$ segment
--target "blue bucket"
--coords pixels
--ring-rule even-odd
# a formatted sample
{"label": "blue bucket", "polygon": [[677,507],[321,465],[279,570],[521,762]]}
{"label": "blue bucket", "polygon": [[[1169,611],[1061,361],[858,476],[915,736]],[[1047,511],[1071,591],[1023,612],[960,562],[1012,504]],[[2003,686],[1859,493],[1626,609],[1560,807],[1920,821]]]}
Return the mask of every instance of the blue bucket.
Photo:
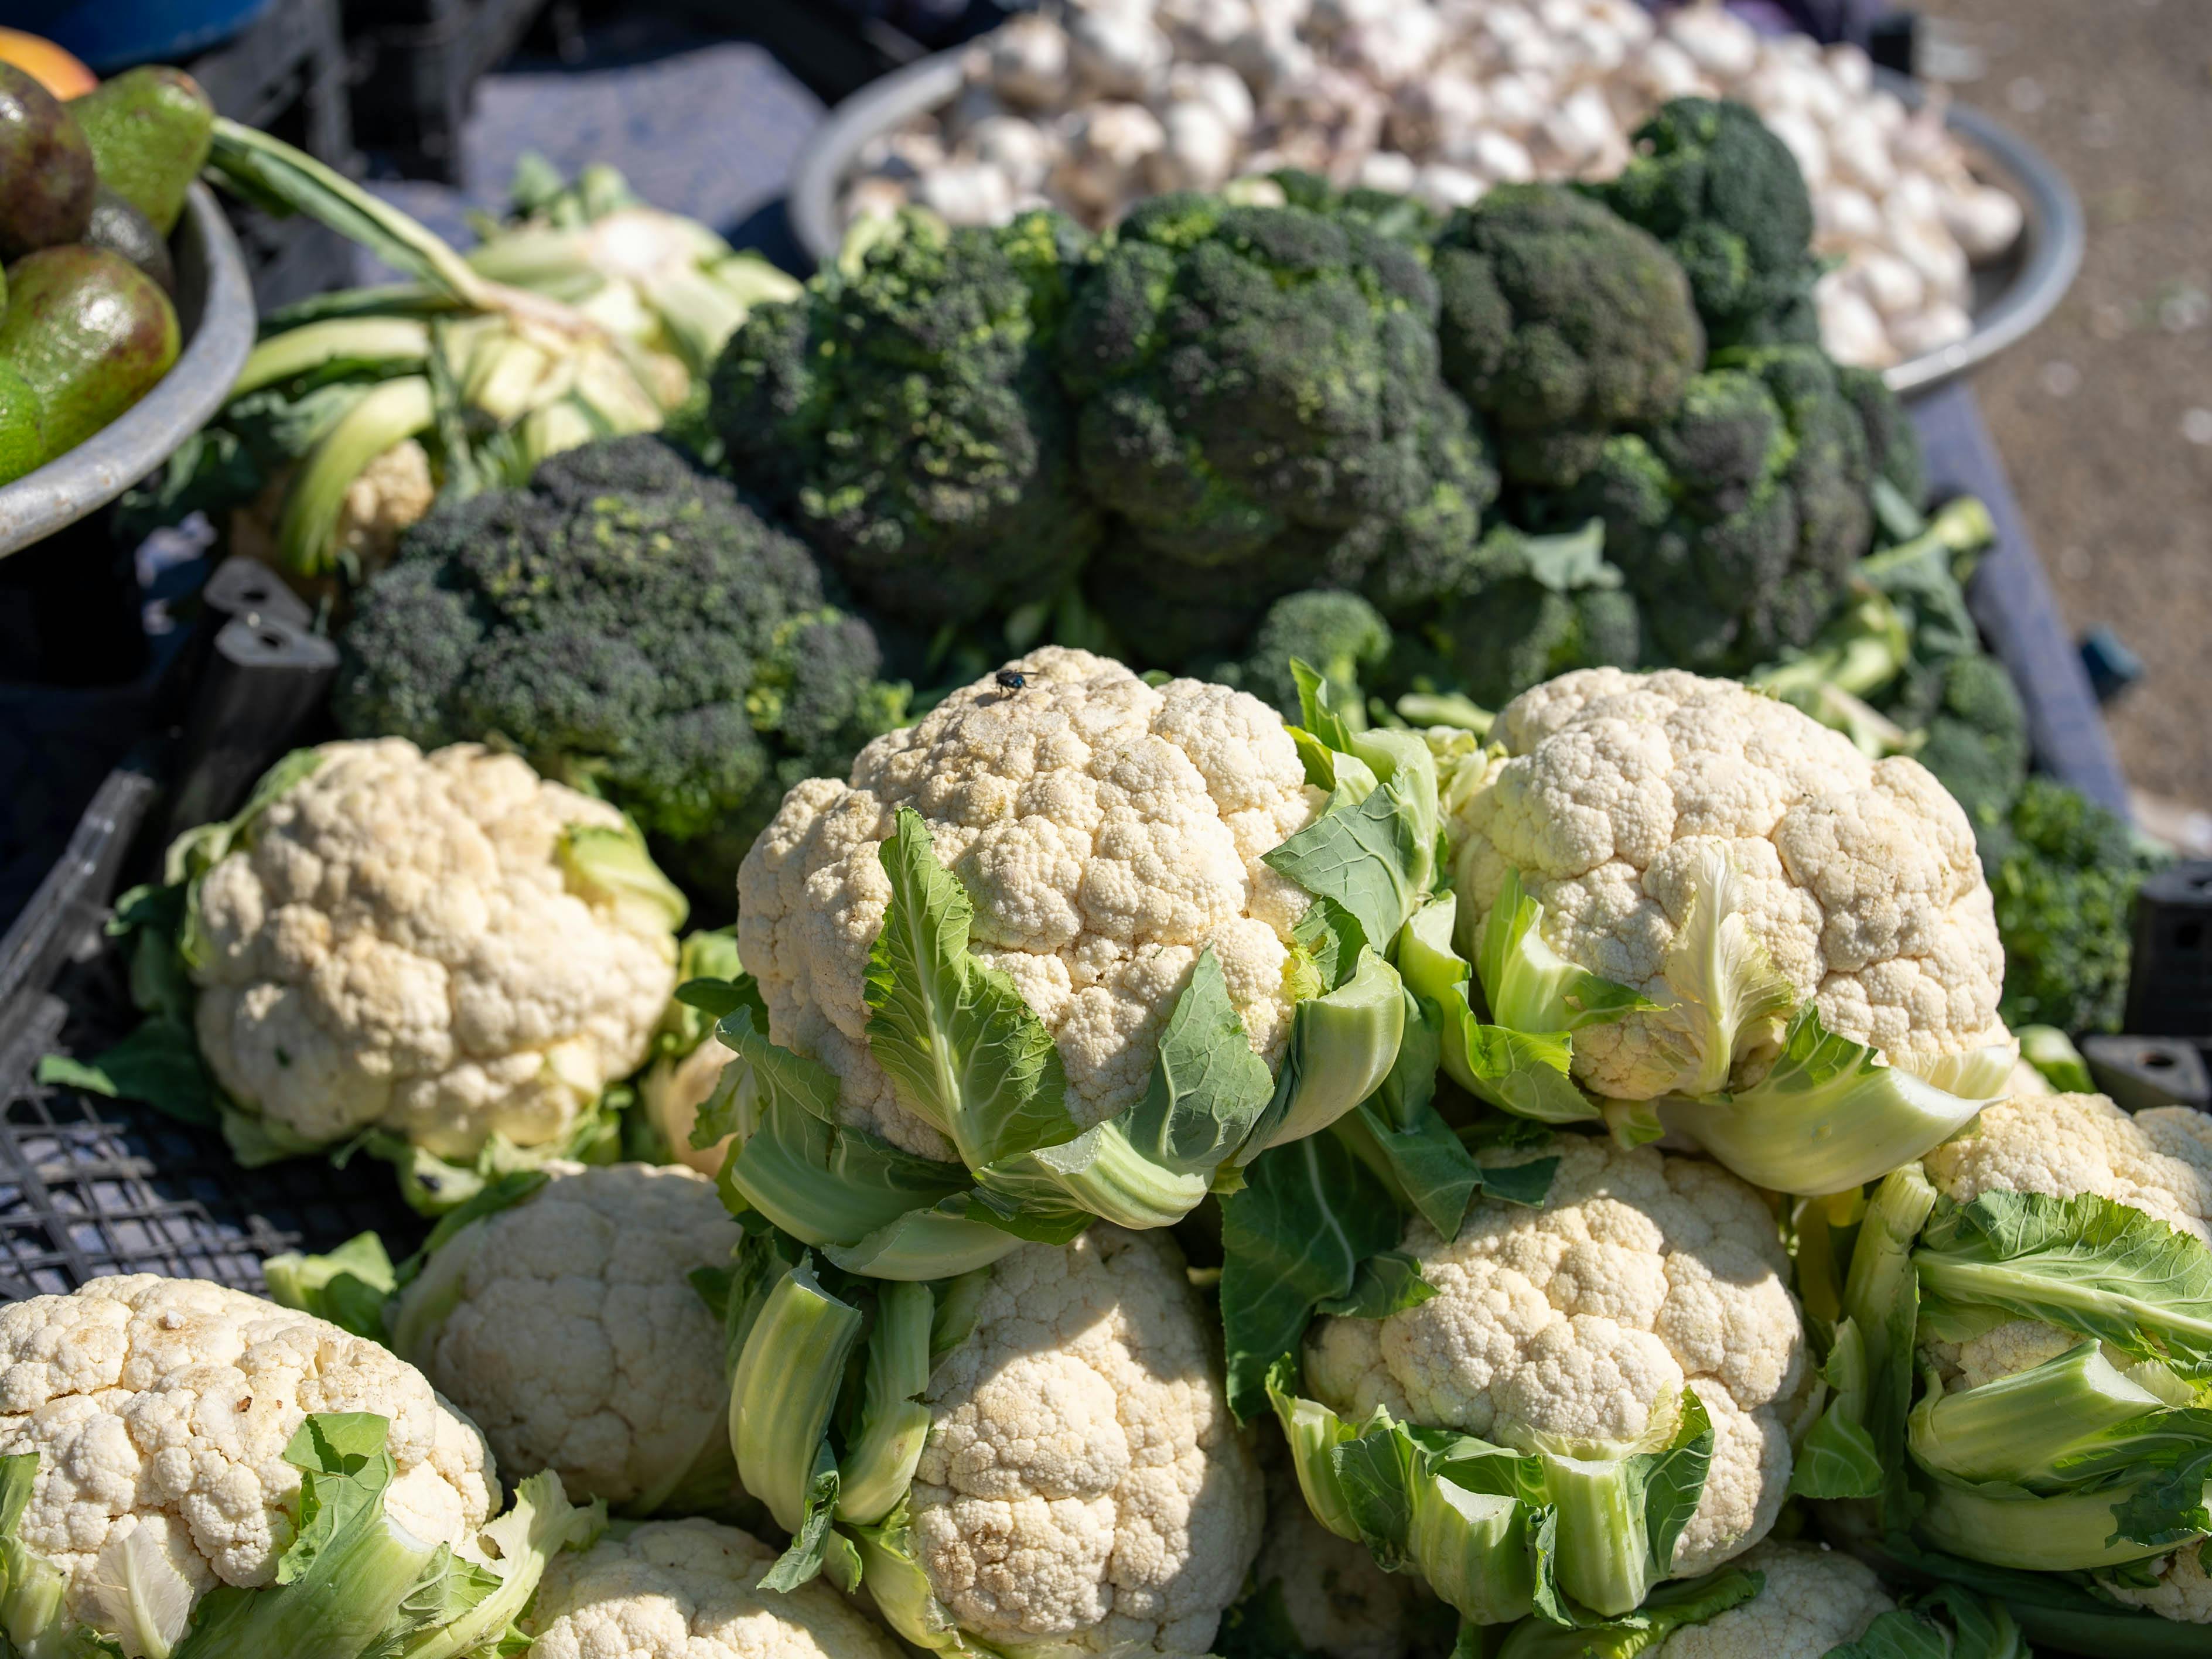
{"label": "blue bucket", "polygon": [[180,61],[232,38],[269,8],[273,0],[0,0],[0,23],[46,37],[74,54],[101,76],[145,63]]}

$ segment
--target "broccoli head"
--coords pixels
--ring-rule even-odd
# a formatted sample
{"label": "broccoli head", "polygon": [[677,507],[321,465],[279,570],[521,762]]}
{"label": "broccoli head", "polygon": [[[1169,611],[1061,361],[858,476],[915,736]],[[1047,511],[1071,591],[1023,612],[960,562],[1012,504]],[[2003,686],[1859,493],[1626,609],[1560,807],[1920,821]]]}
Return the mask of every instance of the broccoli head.
{"label": "broccoli head", "polygon": [[1364,718],[1365,684],[1388,658],[1394,641],[1391,628],[1372,605],[1355,593],[1333,589],[1314,589],[1287,595],[1269,607],[1254,635],[1251,650],[1242,658],[1216,665],[1208,677],[1254,693],[1293,721],[1300,718],[1300,700],[1289,663],[1294,657],[1315,669],[1328,683],[1337,707],[1357,722]]}
{"label": "broccoli head", "polygon": [[1068,413],[1050,366],[1085,236],[1071,221],[1039,210],[999,228],[947,228],[927,214],[910,213],[868,229],[794,301],[757,307],[726,347],[713,372],[711,417],[736,480],[793,520],[865,601],[924,629],[966,623],[1057,592],[1096,538],[1097,517],[1077,489],[1070,462]]}
{"label": "broccoli head", "polygon": [[586,446],[544,461],[526,489],[495,489],[435,510],[408,533],[398,562],[362,587],[345,635],[333,710],[348,735],[404,735],[425,748],[461,740],[502,741],[526,755],[543,773],[599,791],[630,813],[661,849],[666,864],[726,908],[738,860],[791,782],[816,773],[842,773],[860,744],[901,720],[903,689],[880,682],[880,653],[868,624],[833,608],[813,558],[798,540],[760,519],[726,483],[700,474],[658,439],[630,436]]}
{"label": "broccoli head", "polygon": [[1602,555],[1601,527],[1594,524],[1579,532],[1553,536],[1530,536],[1506,526],[1492,530],[1468,563],[1471,580],[1420,620],[1399,628],[1383,678],[1390,693],[1460,693],[1493,710],[1535,684],[1575,669],[1604,665],[1633,667],[1643,657],[1643,631],[1638,602]]}
{"label": "broccoli head", "polygon": [[2074,1033],[2117,1030],[2123,1015],[2131,951],[2133,908],[2138,888],[2156,863],[2136,848],[2125,823],[2073,789],[2046,777],[2031,776],[2001,822],[1978,827],[1979,849],[1993,896],[2005,958],[2005,979],[1999,1012],[2008,1026],[2045,1024]]}
{"label": "broccoli head", "polygon": [[1792,152],[1743,104],[1685,97],[1663,105],[1633,136],[1638,155],[1614,179],[1588,188],[1593,196],[1664,244],[1686,272],[1711,348],[1816,343],[1819,336],[1811,288],[1820,270],[1809,248],[1815,225],[1809,193]]}
{"label": "broccoli head", "polygon": [[1591,471],[1573,489],[1538,506],[1538,522],[1575,523],[1594,515],[1605,522],[1607,552],[1640,601],[1656,660],[1705,672],[1740,673],[1809,644],[1839,602],[1855,562],[1869,550],[1874,527],[1868,445],[1856,410],[1841,392],[1833,365],[1814,348],[1786,347],[1735,355],[1692,381],[1672,418],[1608,439]]}
{"label": "broccoli head", "polygon": [[1176,193],[1142,203],[1124,221],[1081,285],[1060,348],[1061,380],[1078,402],[1077,456],[1085,487],[1126,526],[1126,538],[1094,564],[1086,591],[1143,658],[1175,663],[1131,592],[1233,596],[1248,607],[1240,629],[1212,631],[1196,648],[1230,651],[1273,598],[1320,582],[1358,587],[1387,567],[1437,560],[1435,547],[1473,541],[1497,483],[1480,434],[1437,376],[1435,287],[1416,247],[1354,216],[1297,207],[1244,207],[1212,197]]}
{"label": "broccoli head", "polygon": [[1977,827],[2002,822],[2027,779],[2029,749],[2024,708],[2008,673],[1995,658],[1978,653],[1953,658],[1941,671],[1942,700],[1926,726],[1926,736],[1917,756],[1957,799]]}
{"label": "broccoli head", "polygon": [[1668,416],[1704,357],[1704,339],[1681,269],[1650,235],[1563,185],[1502,185],[1450,218],[1433,246],[1443,370],[1448,383],[1492,422],[1505,478],[1531,487],[1565,488],[1592,466],[1607,434],[1619,427]]}
{"label": "broccoli head", "polygon": [[1903,404],[1878,370],[1838,364],[1836,371],[1839,389],[1854,408],[1866,437],[1869,465],[1875,478],[1894,489],[1904,504],[1917,512],[1925,507],[1929,491],[1924,455],[1918,433]]}

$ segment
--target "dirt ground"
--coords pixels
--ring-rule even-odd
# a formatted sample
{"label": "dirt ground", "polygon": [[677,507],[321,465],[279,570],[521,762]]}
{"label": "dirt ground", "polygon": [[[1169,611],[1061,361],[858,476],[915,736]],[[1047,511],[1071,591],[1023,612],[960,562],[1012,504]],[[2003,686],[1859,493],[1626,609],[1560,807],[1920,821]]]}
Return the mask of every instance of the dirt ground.
{"label": "dirt ground", "polygon": [[2089,227],[2087,261],[2068,301],[2042,330],[1978,375],[1980,398],[2071,629],[2108,625],[2143,661],[2144,678],[2106,710],[2126,770],[2136,788],[2200,811],[2212,808],[2212,0],[1926,0],[1937,53],[1929,69],[1978,70],[1957,93],[2014,126],[2063,167],[2081,195]]}

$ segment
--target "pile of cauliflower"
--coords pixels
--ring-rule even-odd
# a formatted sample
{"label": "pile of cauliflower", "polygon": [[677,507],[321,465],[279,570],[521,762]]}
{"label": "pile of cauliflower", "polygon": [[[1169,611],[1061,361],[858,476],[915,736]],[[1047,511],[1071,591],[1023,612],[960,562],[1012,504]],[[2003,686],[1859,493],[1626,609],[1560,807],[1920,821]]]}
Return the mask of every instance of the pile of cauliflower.
{"label": "pile of cauliflower", "polygon": [[950,105],[865,148],[842,195],[848,220],[918,202],[956,223],[996,223],[1031,205],[1054,204],[1097,228],[1114,222],[1142,195],[1177,189],[1210,190],[1286,167],[1415,198],[1442,211],[1470,204],[1498,183],[1612,178],[1631,157],[1630,135],[1664,102],[1683,96],[1723,97],[1750,105],[1797,157],[1816,209],[1815,254],[1834,264],[1815,289],[1825,347],[1842,363],[1879,368],[1940,349],[1970,332],[1971,267],[2001,257],[2020,235],[2023,211],[2009,193],[1977,179],[1935,100],[1917,112],[1875,82],[1869,59],[1855,46],[1819,46],[1805,36],[1763,36],[1713,0],[1679,7],[1656,21],[1632,0],[1068,0],[1064,9],[1022,13],[969,52],[966,87]]}

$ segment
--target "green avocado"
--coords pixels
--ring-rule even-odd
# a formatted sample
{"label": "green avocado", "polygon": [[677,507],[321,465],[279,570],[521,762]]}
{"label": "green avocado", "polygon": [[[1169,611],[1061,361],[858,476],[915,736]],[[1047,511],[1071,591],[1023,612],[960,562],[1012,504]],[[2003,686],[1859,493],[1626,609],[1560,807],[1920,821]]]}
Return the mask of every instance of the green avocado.
{"label": "green avocado", "polygon": [[190,76],[174,68],[155,66],[133,70],[107,81],[67,106],[89,143],[100,181],[138,210],[161,237],[167,237],[181,212],[186,189],[208,161],[215,111],[205,93]]}
{"label": "green avocado", "polygon": [[41,404],[35,391],[16,371],[0,363],[0,485],[4,485],[38,468],[46,459]]}
{"label": "green avocado", "polygon": [[148,275],[173,300],[175,291],[174,266],[167,242],[155,232],[143,213],[104,184],[98,190],[90,222],[82,240],[88,246],[105,248],[121,255]]}
{"label": "green avocado", "polygon": [[11,368],[34,392],[43,413],[43,459],[51,460],[100,429],[137,401],[169,370],[179,350],[179,326],[173,307],[152,280],[120,255],[105,249],[69,245],[27,255],[6,270],[10,301],[0,324],[0,364]]}
{"label": "green avocado", "polygon": [[0,62],[0,259],[10,260],[39,249],[74,241],[83,234],[92,210],[96,182],[93,154],[87,137],[68,109],[29,74],[12,64]]}

